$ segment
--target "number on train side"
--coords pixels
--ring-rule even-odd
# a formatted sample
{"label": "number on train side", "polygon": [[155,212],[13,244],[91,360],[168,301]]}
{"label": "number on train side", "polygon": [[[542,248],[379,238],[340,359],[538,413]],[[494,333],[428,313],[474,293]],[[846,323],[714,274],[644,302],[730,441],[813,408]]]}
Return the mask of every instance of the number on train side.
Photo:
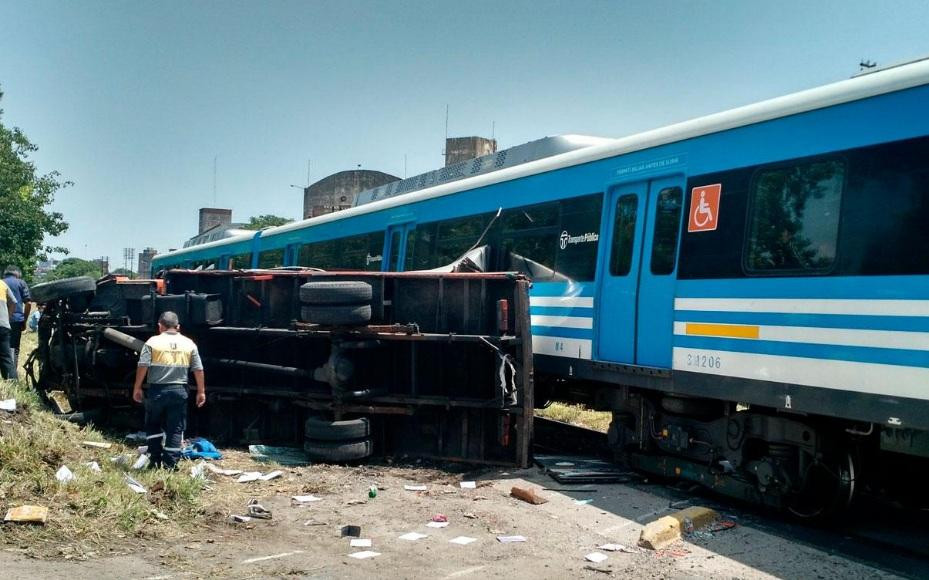
{"label": "number on train side", "polygon": [[687,366],[699,368],[713,368],[717,369],[721,368],[721,359],[719,356],[704,354],[695,354],[689,353],[687,356]]}

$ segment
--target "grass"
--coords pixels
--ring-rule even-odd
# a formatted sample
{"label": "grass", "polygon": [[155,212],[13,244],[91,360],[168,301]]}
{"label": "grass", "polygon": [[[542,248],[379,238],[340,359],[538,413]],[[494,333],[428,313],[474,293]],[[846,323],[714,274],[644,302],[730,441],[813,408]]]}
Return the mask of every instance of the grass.
{"label": "grass", "polygon": [[608,429],[613,415],[609,412],[604,412],[592,410],[581,404],[570,404],[554,402],[548,407],[544,409],[537,409],[534,415],[550,419],[556,420],[606,433]]}
{"label": "grass", "polygon": [[[136,450],[113,440],[110,450],[83,446],[82,441],[106,442],[104,435],[92,427],[83,427],[61,420],[45,409],[37,394],[22,381],[0,381],[0,399],[16,398],[18,410],[14,413],[0,412],[0,517],[11,507],[23,505],[41,505],[49,508],[48,522],[44,526],[9,524],[0,526],[0,543],[18,546],[35,555],[66,553],[74,557],[110,549],[122,538],[154,538],[179,536],[196,521],[201,512],[200,499],[203,482],[190,477],[186,471],[172,472],[161,470],[132,471],[130,475],[150,490],[145,494],[138,494],[129,489],[125,481],[126,469],[112,462],[111,457],[122,454],[136,455]],[[57,481],[54,474],[64,464],[76,475],[74,481],[64,484]],[[24,342],[22,351],[29,352],[36,341],[33,334],[27,336],[31,344]],[[96,461],[102,471],[94,472],[86,463]]]}

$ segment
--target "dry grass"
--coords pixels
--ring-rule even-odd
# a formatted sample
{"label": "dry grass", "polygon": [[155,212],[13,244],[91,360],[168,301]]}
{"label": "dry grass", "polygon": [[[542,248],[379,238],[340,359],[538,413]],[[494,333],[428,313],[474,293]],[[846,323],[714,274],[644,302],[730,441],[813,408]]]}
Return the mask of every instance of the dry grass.
{"label": "dry grass", "polygon": [[[0,381],[0,399],[16,398],[18,408],[15,413],[0,412],[0,513],[18,505],[41,505],[49,508],[49,519],[45,526],[10,524],[0,526],[0,543],[17,545],[36,555],[64,553],[77,558],[116,544],[120,538],[179,536],[200,514],[199,499],[203,482],[190,478],[188,473],[159,470],[133,471],[130,475],[151,491],[139,495],[128,488],[125,479],[125,468],[111,462],[111,457],[121,454],[135,454],[135,450],[117,442],[108,450],[82,446],[83,441],[105,442],[103,435],[91,427],[82,427],[60,420],[43,407],[37,395],[22,382]],[[64,464],[75,474],[75,480],[65,484],[57,481],[54,474]],[[102,471],[94,472],[86,463],[96,461]]]}
{"label": "dry grass", "polygon": [[552,419],[587,428],[602,432],[606,432],[608,430],[612,416],[610,412],[604,412],[592,410],[581,404],[570,404],[554,402],[548,408],[542,409],[537,409],[535,412],[536,416]]}

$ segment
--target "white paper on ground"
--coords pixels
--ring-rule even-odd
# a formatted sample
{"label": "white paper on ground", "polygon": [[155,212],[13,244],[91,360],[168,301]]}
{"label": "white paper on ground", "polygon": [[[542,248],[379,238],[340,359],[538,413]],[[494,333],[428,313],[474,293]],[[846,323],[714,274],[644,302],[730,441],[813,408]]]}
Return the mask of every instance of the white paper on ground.
{"label": "white paper on ground", "polygon": [[477,540],[474,538],[463,536],[459,536],[449,541],[449,543],[457,544],[462,545],[467,545]]}
{"label": "white paper on ground", "polygon": [[217,474],[230,476],[234,475],[238,475],[244,472],[242,470],[230,469],[226,469],[220,468],[210,463],[205,463],[206,469],[212,472]]}
{"label": "white paper on ground", "polygon": [[132,478],[128,474],[124,476],[127,484],[131,490],[137,493],[146,493],[146,488],[141,484],[137,481]]}
{"label": "white paper on ground", "polygon": [[67,483],[75,479],[73,472],[66,466],[61,466],[55,475],[57,480],[62,483]]}
{"label": "white paper on ground", "polygon": [[587,560],[594,563],[599,563],[604,561],[609,558],[607,555],[597,552],[593,552],[586,555],[585,558]]}
{"label": "white paper on ground", "polygon": [[524,536],[516,535],[510,536],[497,536],[498,541],[502,543],[526,542],[528,540]]}
{"label": "white paper on ground", "polygon": [[205,479],[205,475],[204,472],[206,468],[206,464],[201,462],[196,464],[192,466],[190,472],[190,476],[195,479]]}
{"label": "white paper on ground", "polygon": [[82,441],[82,445],[89,447],[99,448],[104,449],[108,449],[112,447],[111,443],[91,441]]}
{"label": "white paper on ground", "polygon": [[404,485],[404,489],[408,491],[427,491],[427,488],[428,489],[426,485]]}
{"label": "white paper on ground", "polygon": [[261,472],[244,472],[235,480],[239,483],[242,483],[254,481],[258,480],[261,476]]}
{"label": "white paper on ground", "polygon": [[274,479],[283,475],[283,472],[279,470],[275,470],[259,477],[260,480],[264,481],[268,481]]}
{"label": "white paper on ground", "polygon": [[139,470],[143,469],[149,465],[150,461],[150,457],[144,454],[140,455],[132,466],[133,469]]}
{"label": "white paper on ground", "polygon": [[631,548],[621,544],[616,544],[611,543],[598,546],[598,549],[606,551],[616,552],[635,553],[639,550]]}
{"label": "white paper on ground", "polygon": [[474,481],[461,481],[459,486],[463,489],[475,489],[476,487],[476,482]]}
{"label": "white paper on ground", "polygon": [[399,536],[399,539],[410,541],[416,541],[420,539],[428,537],[426,534],[422,534],[415,532],[412,532]]}
{"label": "white paper on ground", "polygon": [[356,552],[348,555],[351,557],[357,559],[365,559],[375,557],[380,555],[380,552],[370,551],[364,551],[360,552]]}
{"label": "white paper on ground", "polygon": [[16,408],[16,399],[7,399],[5,400],[0,400],[0,410],[12,412],[15,412]]}
{"label": "white paper on ground", "polygon": [[298,503],[308,503],[312,502],[321,501],[322,498],[317,497],[313,495],[303,495],[299,496],[292,496],[291,499]]}
{"label": "white paper on ground", "polygon": [[86,462],[85,464],[90,470],[96,472],[100,472],[102,471],[99,465],[96,461]]}
{"label": "white paper on ground", "polygon": [[351,539],[350,544],[351,547],[372,547],[372,539]]}
{"label": "white paper on ground", "polygon": [[427,523],[427,527],[436,528],[444,528],[448,526],[450,522],[438,522],[432,521]]}

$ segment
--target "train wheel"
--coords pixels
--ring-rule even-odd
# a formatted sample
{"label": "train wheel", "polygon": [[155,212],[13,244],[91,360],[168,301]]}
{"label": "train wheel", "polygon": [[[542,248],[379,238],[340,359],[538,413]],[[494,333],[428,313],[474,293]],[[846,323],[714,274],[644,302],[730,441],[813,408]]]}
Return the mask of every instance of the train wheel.
{"label": "train wheel", "polygon": [[802,488],[788,505],[787,509],[793,516],[807,520],[828,518],[837,515],[846,509],[854,499],[856,491],[856,478],[859,467],[853,454],[845,449],[840,452],[820,459],[811,464],[803,476]]}

